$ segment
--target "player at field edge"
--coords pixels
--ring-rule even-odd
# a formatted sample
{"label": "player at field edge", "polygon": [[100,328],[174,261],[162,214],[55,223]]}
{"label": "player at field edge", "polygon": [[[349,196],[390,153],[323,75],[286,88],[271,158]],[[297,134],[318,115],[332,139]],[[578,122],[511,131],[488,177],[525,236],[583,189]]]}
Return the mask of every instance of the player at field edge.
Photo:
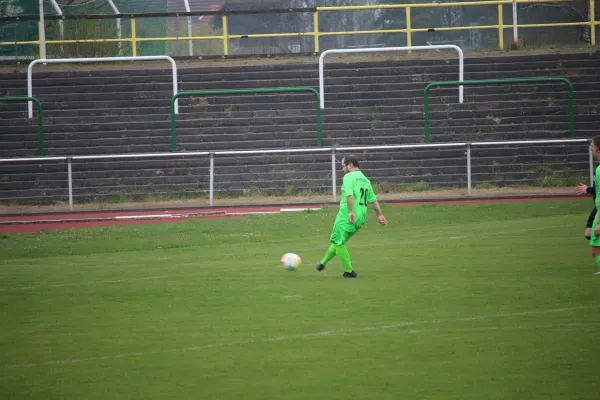
{"label": "player at field edge", "polygon": [[[590,244],[592,249],[592,256],[595,262],[597,271],[595,273],[596,275],[600,275],[600,224],[598,220],[600,213],[597,213],[595,218],[593,224],[591,232]],[[591,149],[594,155],[599,162],[600,160],[600,136],[596,136],[593,140],[591,144]],[[595,179],[595,187],[600,187],[599,181],[600,177],[600,165],[596,168]],[[595,200],[596,210],[600,205],[600,196],[596,196]]]}
{"label": "player at field edge", "polygon": [[588,242],[591,238],[591,230],[595,216],[596,218],[597,209],[595,205],[596,197],[596,193],[595,184],[592,186],[588,186],[585,184],[581,183],[574,189],[578,195],[589,195],[593,196],[594,207],[590,214],[588,218],[584,235]]}
{"label": "player at field edge", "polygon": [[337,255],[346,271],[343,275],[344,278],[354,278],[358,275],[354,270],[351,261],[350,256],[345,244],[366,222],[368,205],[372,204],[376,212],[379,223],[383,226],[389,224],[382,212],[370,182],[359,169],[359,162],[355,156],[347,156],[342,159],[341,163],[344,174],[341,191],[340,208],[335,220],[330,238],[331,244],[322,260],[315,266],[318,271],[324,270],[327,263]]}

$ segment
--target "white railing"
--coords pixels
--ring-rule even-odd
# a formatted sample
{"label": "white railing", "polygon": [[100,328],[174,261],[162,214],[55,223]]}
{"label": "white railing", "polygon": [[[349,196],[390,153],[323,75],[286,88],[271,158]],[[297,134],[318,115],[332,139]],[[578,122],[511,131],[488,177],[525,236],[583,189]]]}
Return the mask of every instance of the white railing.
{"label": "white railing", "polygon": [[[345,49],[333,49],[324,51],[319,58],[319,79],[320,105],[321,109],[325,109],[324,78],[324,60],[327,55],[332,54],[363,53],[386,52],[394,52],[418,50],[433,50],[450,49],[454,50],[458,53],[459,63],[459,82],[464,82],[464,55],[462,49],[455,45],[433,45],[431,46],[417,46],[395,47],[373,48]],[[463,104],[463,86],[459,86],[459,102]]]}
{"label": "white railing", "polygon": [[[0,163],[40,162],[51,161],[67,161],[69,208],[73,210],[73,190],[72,161],[83,160],[124,159],[163,158],[205,156],[210,157],[209,178],[209,205],[214,206],[214,181],[215,167],[214,158],[220,156],[231,156],[273,154],[314,153],[331,153],[332,201],[337,202],[336,174],[339,166],[336,160],[336,153],[341,152],[372,150],[391,150],[398,149],[403,150],[437,148],[466,148],[467,182],[468,195],[471,195],[472,188],[471,153],[473,147],[486,147],[516,145],[565,144],[588,144],[590,139],[553,139],[547,140],[501,141],[425,144],[342,147],[317,147],[297,149],[249,150],[243,151],[185,152],[127,154],[72,156],[24,158],[0,158]],[[594,183],[594,165],[591,150],[589,148],[589,163],[590,185]]]}
{"label": "white railing", "polygon": [[[173,97],[177,94],[178,90],[177,81],[177,67],[174,59],[168,56],[141,56],[139,57],[113,57],[91,58],[76,58],[54,59],[36,59],[29,64],[27,77],[28,91],[28,97],[33,97],[33,88],[32,79],[33,67],[37,64],[41,63],[45,64],[52,63],[81,63],[104,62],[136,61],[147,61],[166,60],[170,62],[172,70],[173,88]],[[29,119],[33,119],[33,111],[32,102],[28,102],[28,115]],[[178,100],[175,101],[175,113],[178,114]]]}

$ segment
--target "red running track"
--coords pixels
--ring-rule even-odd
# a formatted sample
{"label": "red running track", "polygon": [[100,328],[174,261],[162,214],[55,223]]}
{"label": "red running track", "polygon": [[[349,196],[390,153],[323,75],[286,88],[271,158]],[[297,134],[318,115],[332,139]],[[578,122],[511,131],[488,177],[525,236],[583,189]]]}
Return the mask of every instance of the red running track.
{"label": "red running track", "polygon": [[[316,205],[292,206],[278,205],[274,206],[222,207],[207,209],[189,209],[138,211],[115,211],[80,213],[42,214],[10,216],[0,216],[0,234],[14,234],[35,232],[45,230],[60,230],[82,228],[91,228],[109,226],[134,225],[156,223],[175,223],[191,219],[214,220],[212,219],[238,218],[246,216],[298,211],[309,209],[320,209],[323,205]],[[438,204],[445,205],[470,205],[500,203],[515,204],[534,201],[567,201],[580,200],[590,201],[590,198],[574,197],[545,197],[543,198],[509,198],[487,199],[449,200],[417,201],[411,202],[386,202],[387,205],[398,206],[412,206]]]}

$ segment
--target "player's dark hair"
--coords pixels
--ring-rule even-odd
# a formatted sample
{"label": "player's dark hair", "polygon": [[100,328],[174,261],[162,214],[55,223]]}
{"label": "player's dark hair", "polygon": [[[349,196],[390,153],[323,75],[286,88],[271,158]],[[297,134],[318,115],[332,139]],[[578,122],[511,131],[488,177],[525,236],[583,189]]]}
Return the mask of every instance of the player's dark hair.
{"label": "player's dark hair", "polygon": [[352,164],[354,167],[359,168],[359,163],[356,157],[351,155],[343,157],[343,158],[345,161],[345,165]]}
{"label": "player's dark hair", "polygon": [[600,136],[596,136],[592,141],[593,145],[600,149]]}

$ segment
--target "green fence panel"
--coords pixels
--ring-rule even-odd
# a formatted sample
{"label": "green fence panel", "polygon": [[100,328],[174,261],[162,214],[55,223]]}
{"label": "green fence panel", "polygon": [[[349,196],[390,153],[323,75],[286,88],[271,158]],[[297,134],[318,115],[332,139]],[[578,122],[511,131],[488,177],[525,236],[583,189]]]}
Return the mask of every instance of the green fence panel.
{"label": "green fence panel", "polygon": [[44,148],[43,120],[43,114],[42,107],[40,101],[35,98],[31,97],[3,97],[5,98],[0,98],[0,102],[27,102],[31,101],[36,103],[38,112],[38,133],[39,149],[39,153],[42,157],[45,153]]}
{"label": "green fence panel", "polygon": [[321,112],[320,107],[320,97],[318,92],[312,88],[268,88],[266,89],[254,89],[232,90],[220,90],[185,92],[181,92],[172,97],[171,104],[171,122],[172,144],[172,152],[176,152],[176,135],[175,112],[175,103],[177,99],[181,97],[221,95],[250,94],[281,93],[294,93],[309,92],[314,94],[316,101],[316,107],[317,141],[317,146],[322,146]]}
{"label": "green fence panel", "polygon": [[436,87],[474,86],[511,84],[532,83],[544,83],[559,82],[564,83],[568,86],[569,94],[569,107],[570,129],[570,136],[574,138],[574,102],[573,85],[567,78],[528,78],[526,79],[487,80],[474,80],[459,82],[461,81],[434,82],[430,84],[424,89],[424,108],[425,132],[426,142],[430,144],[430,131],[429,108],[429,92],[431,88]]}

